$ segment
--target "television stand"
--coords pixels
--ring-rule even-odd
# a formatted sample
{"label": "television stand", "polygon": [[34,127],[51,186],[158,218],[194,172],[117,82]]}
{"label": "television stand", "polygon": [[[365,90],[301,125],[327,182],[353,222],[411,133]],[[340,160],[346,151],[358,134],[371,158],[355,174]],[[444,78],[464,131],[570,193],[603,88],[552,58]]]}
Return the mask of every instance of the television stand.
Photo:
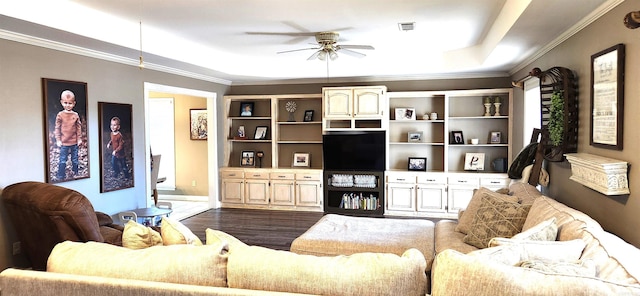
{"label": "television stand", "polygon": [[324,212],[328,213],[343,214],[357,216],[377,216],[382,217],[384,213],[384,171],[334,171],[324,170]]}

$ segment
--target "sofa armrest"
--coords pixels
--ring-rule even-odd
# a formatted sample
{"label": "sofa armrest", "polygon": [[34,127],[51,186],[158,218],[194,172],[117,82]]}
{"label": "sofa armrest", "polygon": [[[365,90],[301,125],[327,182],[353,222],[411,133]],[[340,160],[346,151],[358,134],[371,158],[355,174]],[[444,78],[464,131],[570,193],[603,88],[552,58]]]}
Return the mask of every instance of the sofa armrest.
{"label": "sofa armrest", "polygon": [[615,283],[592,277],[541,272],[536,270],[506,265],[476,256],[467,255],[453,250],[445,250],[436,256],[431,274],[432,280],[432,288],[431,292],[433,296],[452,295],[473,295],[477,296],[488,295],[640,295],[640,286]]}

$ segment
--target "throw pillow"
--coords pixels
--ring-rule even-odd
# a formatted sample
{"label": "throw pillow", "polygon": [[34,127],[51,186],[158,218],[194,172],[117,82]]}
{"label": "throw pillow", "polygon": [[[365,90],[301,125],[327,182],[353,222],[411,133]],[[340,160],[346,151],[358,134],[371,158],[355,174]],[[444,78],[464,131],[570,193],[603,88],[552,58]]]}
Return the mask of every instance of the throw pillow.
{"label": "throw pillow", "polygon": [[579,260],[586,245],[582,239],[577,239],[566,241],[537,241],[517,240],[505,238],[495,238],[491,240],[490,245],[494,246],[512,248],[519,251],[520,257],[520,261],[537,260],[555,262],[574,262]]}
{"label": "throw pillow", "polygon": [[163,217],[161,224],[161,232],[162,238],[164,245],[184,244],[188,244],[201,246],[202,244],[201,240],[194,234],[188,228],[178,221],[165,217]]}
{"label": "throw pillow", "polygon": [[504,200],[516,202],[518,201],[517,197],[512,196],[495,192],[485,187],[481,187],[475,191],[467,207],[464,212],[460,213],[458,223],[454,231],[460,232],[464,234],[468,234],[474,219],[476,213],[482,201],[482,197],[487,194],[493,196],[498,197]]}
{"label": "throw pillow", "polygon": [[140,249],[147,248],[153,246],[159,245],[163,245],[163,241],[161,235],[156,231],[150,228],[136,222],[130,219],[125,225],[124,230],[122,233],[122,243],[123,247],[131,249]]}
{"label": "throw pillow", "polygon": [[229,250],[239,247],[247,246],[246,244],[233,236],[224,232],[208,228],[205,230],[206,240],[206,245],[213,245],[225,242],[229,244]]}
{"label": "throw pillow", "polygon": [[535,187],[527,183],[517,182],[510,185],[509,190],[509,194],[517,197],[519,202],[523,204],[532,204],[536,198],[542,196],[542,193]]}
{"label": "throw pillow", "polygon": [[478,248],[486,248],[493,237],[511,237],[520,232],[531,205],[523,205],[516,202],[505,200],[489,194],[484,194],[481,199],[481,203],[474,217],[470,230],[462,241]]}
{"label": "throw pillow", "polygon": [[519,240],[526,240],[549,241],[555,241],[557,236],[558,228],[555,222],[557,218],[553,217],[552,218],[544,221],[535,226],[517,234],[512,237],[512,239]]}
{"label": "throw pillow", "polygon": [[325,256],[303,255],[285,251],[274,250],[256,246],[251,246],[244,248],[238,248],[229,252],[229,259],[227,268],[228,286],[232,288],[297,293],[319,295],[426,295],[428,286],[425,272],[426,262],[424,255],[418,249],[409,249],[400,256],[389,253],[376,253],[368,252],[349,255]]}
{"label": "throw pillow", "polygon": [[520,263],[520,267],[533,269],[548,273],[570,275],[575,275],[592,277],[596,277],[596,266],[592,260],[588,260],[580,261],[576,263],[566,262],[548,262],[533,260],[528,261],[524,261]]}

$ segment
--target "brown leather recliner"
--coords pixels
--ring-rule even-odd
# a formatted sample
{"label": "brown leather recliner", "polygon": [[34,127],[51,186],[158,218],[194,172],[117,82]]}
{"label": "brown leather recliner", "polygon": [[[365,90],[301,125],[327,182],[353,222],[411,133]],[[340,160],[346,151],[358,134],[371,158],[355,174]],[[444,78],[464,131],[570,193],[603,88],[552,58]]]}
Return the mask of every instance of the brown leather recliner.
{"label": "brown leather recliner", "polygon": [[104,213],[96,212],[88,199],[79,192],[62,187],[45,183],[32,181],[18,183],[8,186],[2,191],[2,199],[15,228],[23,251],[35,270],[46,270],[47,259],[55,245],[66,240],[82,242],[93,241],[122,245],[122,235],[123,227],[114,223],[110,216]]}

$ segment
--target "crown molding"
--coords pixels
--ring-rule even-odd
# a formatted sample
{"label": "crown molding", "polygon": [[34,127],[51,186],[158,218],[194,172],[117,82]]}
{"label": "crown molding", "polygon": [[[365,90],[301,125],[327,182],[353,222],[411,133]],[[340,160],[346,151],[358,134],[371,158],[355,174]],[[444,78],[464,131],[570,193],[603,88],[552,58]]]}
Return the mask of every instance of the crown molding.
{"label": "crown molding", "polygon": [[[4,30],[0,30],[0,38],[21,43],[27,44],[50,49],[79,55],[99,59],[136,67],[140,66],[138,58],[131,58],[107,53],[86,48],[67,44],[50,40]],[[153,70],[162,72],[196,79],[226,85],[231,85],[232,81],[211,76],[152,63],[145,62],[144,66],[144,70]]]}

